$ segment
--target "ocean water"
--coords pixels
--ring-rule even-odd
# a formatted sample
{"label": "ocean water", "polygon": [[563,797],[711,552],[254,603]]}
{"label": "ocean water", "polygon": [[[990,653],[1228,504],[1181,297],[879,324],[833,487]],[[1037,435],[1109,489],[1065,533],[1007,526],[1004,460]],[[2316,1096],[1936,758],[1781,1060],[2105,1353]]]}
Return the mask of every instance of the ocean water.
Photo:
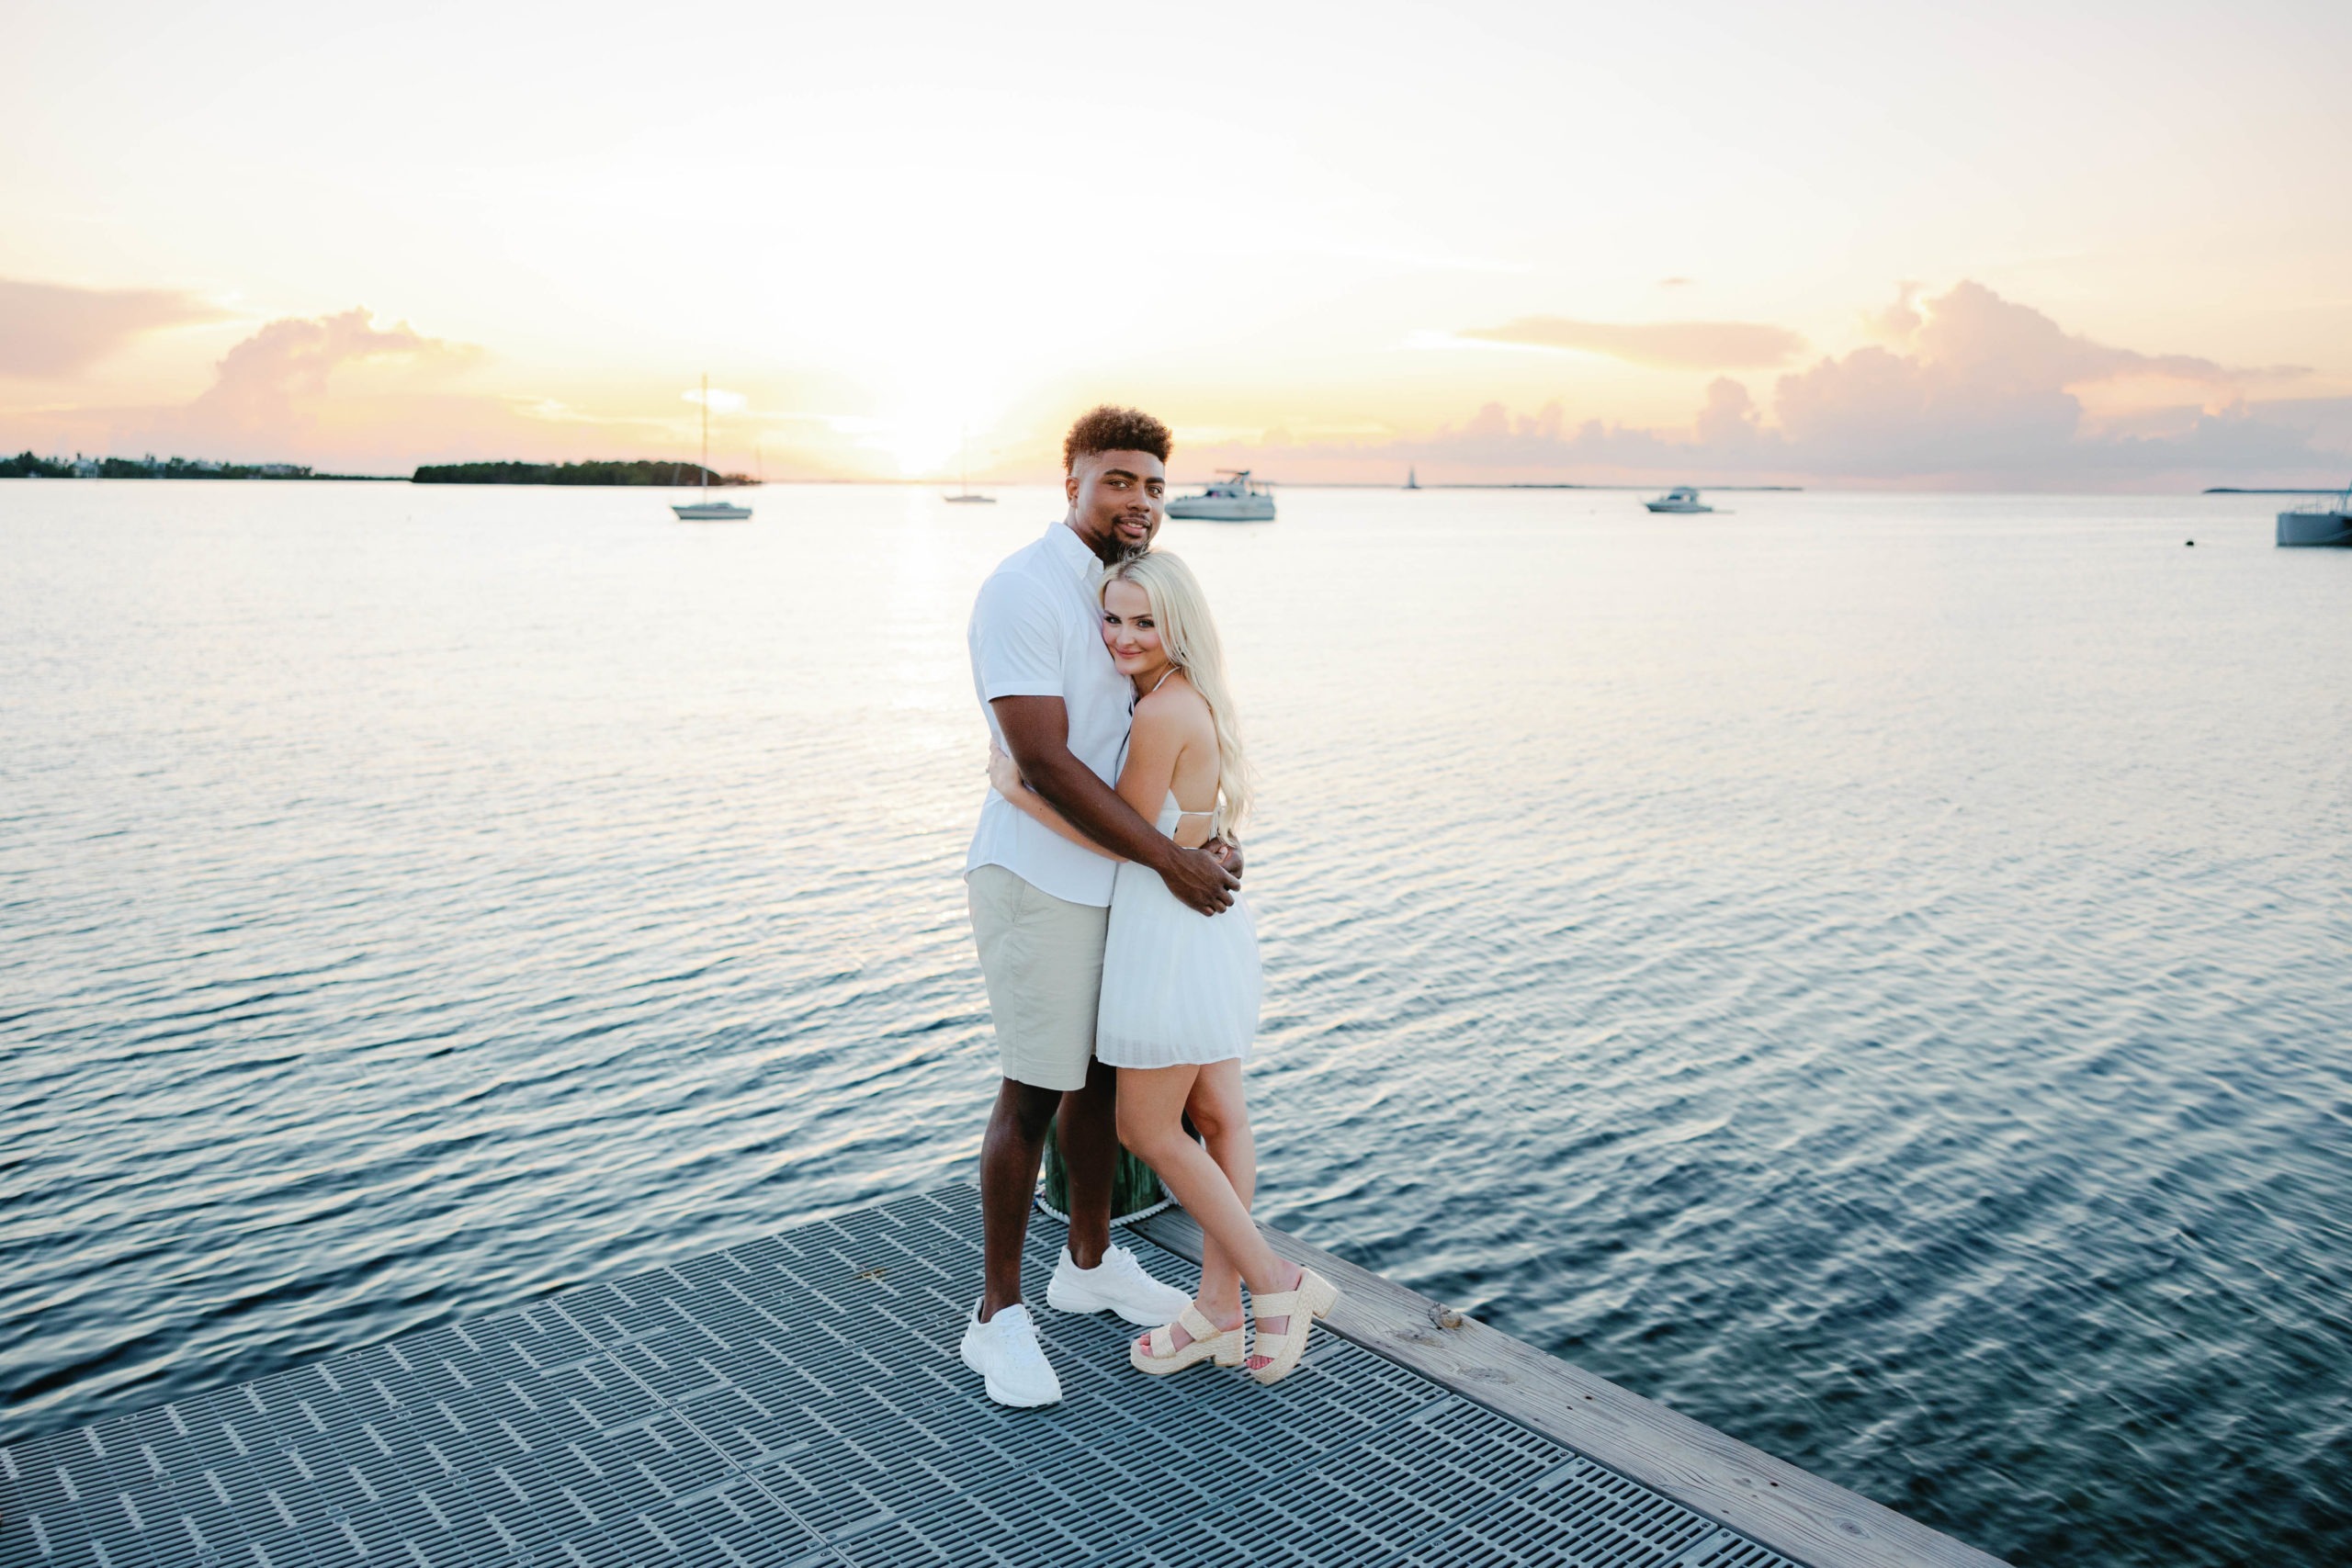
{"label": "ocean water", "polygon": [[[1747,1440],[2023,1564],[2208,1564],[2352,1560],[2352,554],[2273,549],[2269,500],[1723,494],[1717,516],[1654,520],[1623,493],[1294,491],[1272,527],[1169,525],[1220,613],[1263,784],[1247,879],[1263,936],[1268,1000],[1252,1077],[1266,1218]],[[1059,512],[1044,490],[958,508],[921,489],[770,487],[748,526],[675,525],[658,493],[363,485],[17,482],[0,499],[0,1442],[79,1424],[971,1174],[995,1068],[958,876],[984,766],[961,632],[978,580]]]}

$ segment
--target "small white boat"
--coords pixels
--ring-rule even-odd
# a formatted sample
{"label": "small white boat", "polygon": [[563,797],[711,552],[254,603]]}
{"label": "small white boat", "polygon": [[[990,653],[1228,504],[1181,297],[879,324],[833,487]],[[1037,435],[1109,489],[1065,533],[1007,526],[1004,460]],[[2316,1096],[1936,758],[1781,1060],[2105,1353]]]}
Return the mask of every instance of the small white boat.
{"label": "small white boat", "polygon": [[692,503],[673,503],[672,509],[679,521],[710,522],[748,520],[752,514],[751,508],[726,502],[711,502],[708,498],[708,398],[707,377],[706,373],[702,378],[702,425],[701,500]]}
{"label": "small white boat", "polygon": [[1712,513],[1715,510],[1700,500],[1700,492],[1691,486],[1676,486],[1656,498],[1644,502],[1645,506],[1652,513]]}
{"label": "small white boat", "polygon": [[969,457],[968,431],[959,433],[959,444],[963,456],[963,471],[959,479],[959,493],[943,496],[943,500],[952,504],[994,504],[997,498],[973,491],[968,479]]}
{"label": "small white boat", "polygon": [[2343,492],[2317,497],[2302,505],[2277,514],[2277,546],[2352,547],[2352,486]]}
{"label": "small white boat", "polygon": [[1170,519],[1233,522],[1272,522],[1276,515],[1275,503],[1266,482],[1252,480],[1250,470],[1218,470],[1219,478],[1198,495],[1182,497],[1168,503],[1166,513]]}
{"label": "small white boat", "polygon": [[752,514],[751,508],[725,502],[673,504],[672,509],[680,521],[704,522],[748,520]]}

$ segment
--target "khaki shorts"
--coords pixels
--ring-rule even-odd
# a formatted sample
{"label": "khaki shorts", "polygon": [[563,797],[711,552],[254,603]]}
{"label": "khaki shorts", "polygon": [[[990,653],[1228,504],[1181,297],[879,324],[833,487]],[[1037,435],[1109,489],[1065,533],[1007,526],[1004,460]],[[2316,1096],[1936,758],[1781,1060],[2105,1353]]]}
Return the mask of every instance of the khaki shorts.
{"label": "khaki shorts", "polygon": [[1093,1047],[1109,910],[1069,902],[1040,891],[1002,865],[978,866],[967,875],[969,911],[1006,1079],[1049,1089],[1070,1090],[1083,1087]]}

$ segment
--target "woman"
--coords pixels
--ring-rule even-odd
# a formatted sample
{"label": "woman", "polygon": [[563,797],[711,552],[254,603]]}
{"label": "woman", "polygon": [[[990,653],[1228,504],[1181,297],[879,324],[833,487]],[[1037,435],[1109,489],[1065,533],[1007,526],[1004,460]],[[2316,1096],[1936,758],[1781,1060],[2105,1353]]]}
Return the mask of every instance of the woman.
{"label": "woman", "polygon": [[[1254,927],[1246,902],[1207,918],[1181,904],[1145,866],[1122,862],[1116,874],[1104,957],[1095,1056],[1119,1070],[1117,1123],[1122,1142],[1151,1167],[1204,1232],[1202,1282],[1193,1301],[1173,1324],[1154,1329],[1130,1346],[1130,1363],[1148,1374],[1165,1375],[1210,1359],[1228,1367],[1245,1363],[1241,1282],[1249,1283],[1256,1317],[1256,1347],[1245,1360],[1259,1382],[1272,1384],[1296,1366],[1316,1317],[1329,1314],[1339,1292],[1318,1274],[1276,1258],[1249,1217],[1256,1171],[1240,1068],[1257,1028],[1261,978]],[[1159,551],[1106,569],[1101,592],[1103,637],[1115,665],[1137,692],[1119,795],[1181,845],[1196,846],[1236,829],[1250,804],[1246,767],[1216,632],[1196,581],[1177,557]],[[1072,840],[1102,853],[1023,783],[1010,757],[991,755],[990,782],[1011,803]],[[1182,1128],[1187,1113],[1206,1145],[1205,1152]]]}

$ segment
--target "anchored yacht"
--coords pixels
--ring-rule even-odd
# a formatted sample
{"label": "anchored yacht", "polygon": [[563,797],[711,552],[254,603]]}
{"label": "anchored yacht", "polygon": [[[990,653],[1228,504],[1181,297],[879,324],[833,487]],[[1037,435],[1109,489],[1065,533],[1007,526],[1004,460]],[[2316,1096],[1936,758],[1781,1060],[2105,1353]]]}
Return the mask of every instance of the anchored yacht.
{"label": "anchored yacht", "polygon": [[1654,513],[1712,513],[1715,509],[1701,502],[1699,490],[1687,486],[1676,486],[1660,496],[1645,502],[1645,507]]}
{"label": "anchored yacht", "polygon": [[2352,487],[2347,487],[2343,492],[2317,497],[2302,505],[2277,514],[2277,546],[2322,546],[2352,547]]}
{"label": "anchored yacht", "polygon": [[1275,516],[1275,504],[1266,482],[1252,480],[1250,470],[1218,470],[1219,478],[1198,495],[1182,497],[1167,503],[1166,513],[1170,519],[1233,522],[1272,522]]}

